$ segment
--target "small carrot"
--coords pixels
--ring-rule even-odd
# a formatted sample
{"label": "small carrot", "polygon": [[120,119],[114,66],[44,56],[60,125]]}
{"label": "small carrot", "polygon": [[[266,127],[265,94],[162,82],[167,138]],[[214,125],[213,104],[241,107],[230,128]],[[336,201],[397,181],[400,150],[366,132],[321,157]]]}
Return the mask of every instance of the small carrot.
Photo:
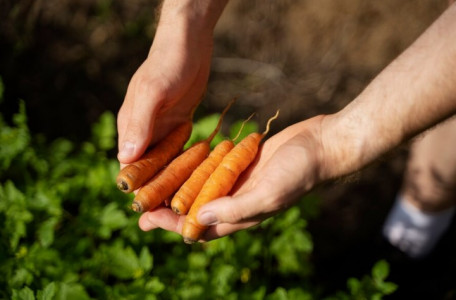
{"label": "small carrot", "polygon": [[201,190],[190,209],[188,214],[185,219],[182,231],[182,235],[185,243],[191,244],[199,240],[204,232],[208,227],[201,224],[197,221],[197,215],[201,207],[205,204],[220,197],[227,195],[234,185],[239,176],[252,162],[255,158],[258,151],[259,145],[264,136],[268,133],[271,122],[278,117],[279,110],[275,116],[269,119],[265,130],[262,134],[258,133],[251,133],[234,147],[223,159],[204,184]]}
{"label": "small carrot", "polygon": [[192,130],[192,123],[190,120],[183,123],[175,129],[167,136],[163,139],[149,151],[145,154],[137,161],[128,165],[121,170],[118,175],[116,180],[118,189],[126,193],[132,192],[144,184],[145,182],[151,178],[177,155],[189,138]]}
{"label": "small carrot", "polygon": [[252,114],[248,119],[244,121],[236,137],[231,140],[225,140],[218,144],[205,160],[199,165],[184,184],[179,189],[174,196],[171,202],[171,208],[176,214],[183,215],[187,213],[204,184],[211,174],[221,162],[223,158],[234,146],[234,142],[240,134],[246,122],[254,115]]}
{"label": "small carrot", "polygon": [[189,178],[192,173],[203,161],[208,155],[210,151],[210,144],[213,139],[219,130],[224,116],[235,100],[233,99],[227,106],[222,113],[219,119],[217,126],[208,138],[193,145],[175,159],[165,168],[143,186],[141,188],[138,192],[132,204],[132,209],[137,212],[144,212],[155,208],[177,191],[182,184]]}

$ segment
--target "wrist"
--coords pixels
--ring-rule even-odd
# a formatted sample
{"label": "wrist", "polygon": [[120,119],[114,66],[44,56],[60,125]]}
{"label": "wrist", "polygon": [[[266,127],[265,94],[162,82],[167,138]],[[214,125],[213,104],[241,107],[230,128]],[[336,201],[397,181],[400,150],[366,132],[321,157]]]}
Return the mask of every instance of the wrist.
{"label": "wrist", "polygon": [[343,110],[337,113],[325,116],[321,122],[321,139],[322,155],[320,173],[321,182],[342,177],[350,174],[360,169],[368,158],[365,152],[367,148],[363,129],[370,124],[364,124],[363,119],[356,119],[357,115],[350,117],[346,117],[346,112]]}

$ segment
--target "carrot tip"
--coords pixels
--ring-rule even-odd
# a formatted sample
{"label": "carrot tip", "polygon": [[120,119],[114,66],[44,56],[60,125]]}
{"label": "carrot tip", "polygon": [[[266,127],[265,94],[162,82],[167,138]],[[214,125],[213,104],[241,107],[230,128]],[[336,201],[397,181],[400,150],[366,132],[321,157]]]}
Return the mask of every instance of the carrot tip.
{"label": "carrot tip", "polygon": [[142,205],[138,202],[135,201],[133,202],[131,207],[133,211],[140,213],[143,211]]}
{"label": "carrot tip", "polygon": [[176,206],[172,206],[172,210],[177,214],[180,215],[181,213],[181,212]]}
{"label": "carrot tip", "polygon": [[117,186],[119,190],[124,191],[124,192],[129,190],[129,188],[127,182],[124,181],[124,180],[120,180],[117,182]]}
{"label": "carrot tip", "polygon": [[184,242],[184,243],[188,244],[192,244],[198,241],[195,241],[197,240],[191,238],[185,237],[183,238]]}

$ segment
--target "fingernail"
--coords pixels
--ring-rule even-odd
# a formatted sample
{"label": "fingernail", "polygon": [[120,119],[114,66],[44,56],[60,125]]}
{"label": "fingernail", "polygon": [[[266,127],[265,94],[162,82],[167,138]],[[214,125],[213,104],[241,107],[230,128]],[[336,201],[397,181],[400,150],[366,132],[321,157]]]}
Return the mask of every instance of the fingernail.
{"label": "fingernail", "polygon": [[218,223],[218,221],[216,216],[213,212],[207,211],[209,212],[204,212],[198,216],[198,221],[203,225],[214,225]]}
{"label": "fingernail", "polygon": [[118,157],[118,158],[123,159],[127,159],[131,157],[134,153],[135,149],[135,144],[134,144],[130,142],[125,142],[123,145],[123,146],[119,152]]}

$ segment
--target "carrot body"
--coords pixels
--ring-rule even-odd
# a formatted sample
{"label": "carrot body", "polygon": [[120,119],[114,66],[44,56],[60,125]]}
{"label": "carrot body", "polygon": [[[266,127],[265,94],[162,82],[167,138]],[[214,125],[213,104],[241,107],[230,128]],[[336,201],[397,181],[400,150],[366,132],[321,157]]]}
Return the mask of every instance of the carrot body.
{"label": "carrot body", "polygon": [[210,150],[209,142],[203,141],[195,144],[175,159],[164,169],[160,172],[140,189],[137,194],[132,205],[132,209],[138,212],[142,212],[154,209],[170,196],[189,178],[192,173],[201,163],[207,156]]}
{"label": "carrot body", "polygon": [[179,189],[174,196],[171,202],[171,207],[174,212],[178,214],[186,214],[192,205],[195,199],[206,181],[212,173],[221,162],[224,157],[234,146],[233,140],[225,140],[217,145],[209,155],[195,170],[184,184]]}
{"label": "carrot body", "polygon": [[126,193],[132,192],[141,186],[151,178],[168,163],[179,153],[186,142],[189,138],[192,130],[192,121],[187,121],[176,128],[149,151],[145,154],[137,161],[124,167],[119,173],[116,180],[118,188],[122,191]]}
{"label": "carrot body", "polygon": [[182,231],[182,235],[185,243],[193,243],[199,240],[202,234],[208,227],[201,224],[197,221],[197,216],[198,212],[203,205],[213,200],[228,194],[234,185],[239,176],[250,164],[254,160],[258,150],[259,145],[264,135],[259,133],[251,133],[234,147],[229,153],[225,155],[222,161],[217,167],[204,184],[201,190],[190,209],[185,219]]}
{"label": "carrot body", "polygon": [[181,185],[189,178],[192,173],[204,160],[209,155],[210,149],[210,143],[220,129],[222,122],[224,116],[235,100],[232,100],[223,111],[219,119],[217,126],[208,138],[193,145],[182,154],[176,158],[162,171],[144,185],[138,192],[132,205],[132,209],[137,212],[142,212],[150,210],[156,207],[178,190]]}

